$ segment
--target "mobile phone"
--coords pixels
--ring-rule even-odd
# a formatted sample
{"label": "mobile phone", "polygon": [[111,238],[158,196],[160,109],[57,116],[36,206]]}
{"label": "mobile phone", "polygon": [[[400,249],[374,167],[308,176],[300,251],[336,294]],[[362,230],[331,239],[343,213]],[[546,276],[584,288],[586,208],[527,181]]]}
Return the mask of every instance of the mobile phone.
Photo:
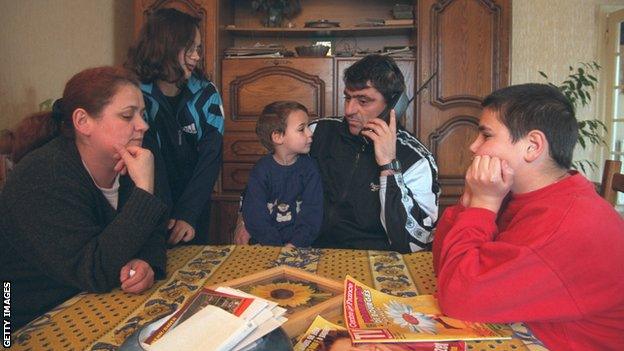
{"label": "mobile phone", "polygon": [[406,111],[408,106],[411,101],[407,96],[403,90],[401,93],[398,93],[393,96],[392,97],[384,110],[378,117],[383,120],[387,123],[389,123],[390,114],[390,110],[394,109],[397,121],[400,117],[401,118]]}
{"label": "mobile phone", "polygon": [[413,100],[429,83],[437,74],[436,70],[417,90],[411,100],[407,98],[405,91],[396,94],[392,97],[388,103],[386,109],[377,117],[383,120],[387,123],[389,123],[390,112],[391,108],[395,110],[396,119],[401,118],[406,111],[408,106]]}

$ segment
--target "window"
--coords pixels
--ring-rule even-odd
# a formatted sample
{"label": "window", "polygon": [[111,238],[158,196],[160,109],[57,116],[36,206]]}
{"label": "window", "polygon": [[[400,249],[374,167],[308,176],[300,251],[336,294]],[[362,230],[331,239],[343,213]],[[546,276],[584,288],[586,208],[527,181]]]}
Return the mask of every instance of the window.
{"label": "window", "polygon": [[[606,79],[606,122],[609,132],[607,143],[607,159],[624,161],[624,57],[622,57],[624,52],[624,9],[613,12],[608,15],[608,34],[604,75]],[[617,205],[619,207],[624,205],[624,194],[618,194]]]}

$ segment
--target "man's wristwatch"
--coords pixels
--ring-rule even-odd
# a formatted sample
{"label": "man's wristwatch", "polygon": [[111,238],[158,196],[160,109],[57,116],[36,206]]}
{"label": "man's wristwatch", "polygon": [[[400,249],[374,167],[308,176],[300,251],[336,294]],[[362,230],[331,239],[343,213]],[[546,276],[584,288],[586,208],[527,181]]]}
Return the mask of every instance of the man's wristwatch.
{"label": "man's wristwatch", "polygon": [[380,170],[382,171],[387,170],[391,170],[396,173],[401,173],[402,169],[401,168],[401,164],[399,160],[397,159],[393,159],[390,163],[380,166]]}

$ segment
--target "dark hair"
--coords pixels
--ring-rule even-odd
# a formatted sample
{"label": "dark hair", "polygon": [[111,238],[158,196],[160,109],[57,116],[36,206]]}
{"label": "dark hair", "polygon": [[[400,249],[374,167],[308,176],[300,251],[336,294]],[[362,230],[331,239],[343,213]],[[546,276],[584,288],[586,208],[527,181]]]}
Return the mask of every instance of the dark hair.
{"label": "dark hair", "polygon": [[109,104],[112,98],[117,92],[120,86],[128,84],[139,88],[139,83],[136,77],[129,71],[120,67],[104,66],[85,70],[75,75],[66,83],[62,99],[55,101],[52,111],[37,113],[24,118],[15,129],[15,143],[13,149],[12,158],[14,162],[18,162],[27,153],[43,145],[61,133],[67,137],[74,138],[72,115],[77,108],[82,108],[91,116],[98,117],[105,106]]}
{"label": "dark hair", "polygon": [[508,128],[513,144],[533,130],[538,130],[544,133],[549,144],[549,156],[561,167],[567,169],[571,167],[574,148],[578,138],[578,125],[575,115],[574,107],[564,94],[555,87],[543,84],[532,83],[511,86],[495,91],[484,99],[482,106],[497,112],[499,120]]}
{"label": "dark hair", "polygon": [[352,90],[361,90],[367,87],[368,82],[383,95],[387,103],[393,96],[405,90],[404,76],[393,59],[387,56],[377,55],[368,55],[355,63],[345,70],[344,75],[344,80],[346,88]]}
{"label": "dark hair", "polygon": [[257,122],[256,129],[256,133],[261,143],[270,152],[274,152],[274,146],[272,140],[272,134],[275,132],[282,134],[286,131],[287,117],[293,112],[297,110],[303,111],[308,114],[307,108],[303,105],[294,101],[275,101],[265,106]]}
{"label": "dark hair", "polygon": [[333,330],[333,329],[328,331],[321,344],[321,348],[317,351],[326,351],[330,350],[333,345],[337,340],[342,339],[347,339],[351,340],[349,333],[345,330]]}
{"label": "dark hair", "polygon": [[[180,83],[184,78],[184,72],[178,60],[178,55],[181,50],[189,50],[193,44],[196,32],[199,28],[201,20],[186,13],[170,8],[163,8],[157,10],[148,17],[147,21],[142,28],[137,41],[135,45],[129,49],[125,66],[135,72],[142,82],[148,83],[160,80],[172,83]],[[202,78],[206,78],[205,73],[201,70],[201,59],[193,72]]]}

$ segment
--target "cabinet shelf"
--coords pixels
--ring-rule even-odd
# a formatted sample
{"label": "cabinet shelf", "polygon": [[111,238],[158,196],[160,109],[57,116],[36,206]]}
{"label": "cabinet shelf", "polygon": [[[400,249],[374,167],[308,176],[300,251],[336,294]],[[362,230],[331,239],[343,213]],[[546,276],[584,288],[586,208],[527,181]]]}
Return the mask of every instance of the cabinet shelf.
{"label": "cabinet shelf", "polygon": [[222,30],[237,36],[274,37],[326,37],[330,36],[335,37],[351,36],[355,35],[360,36],[376,36],[399,35],[410,35],[415,27],[411,25],[398,25],[396,26],[357,27],[305,28],[275,28],[253,27],[240,27],[226,26]]}

